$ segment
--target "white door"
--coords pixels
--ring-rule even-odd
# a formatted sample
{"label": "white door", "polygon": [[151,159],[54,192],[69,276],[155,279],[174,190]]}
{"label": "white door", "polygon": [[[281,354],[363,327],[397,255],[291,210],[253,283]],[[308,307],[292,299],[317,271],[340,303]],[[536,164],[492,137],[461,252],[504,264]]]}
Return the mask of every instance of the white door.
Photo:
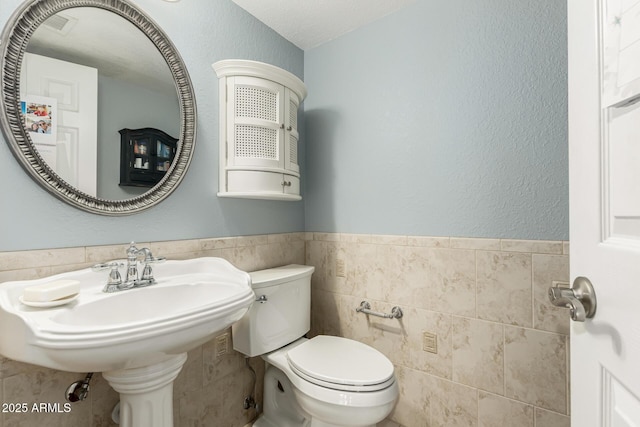
{"label": "white door", "polygon": [[87,194],[95,197],[97,186],[97,96],[98,92],[97,77],[97,69],[46,57],[27,53],[24,58],[21,73],[21,96],[23,100],[31,95],[57,99],[56,136],[54,145],[36,144],[43,158],[54,171],[69,184]]}
{"label": "white door", "polygon": [[597,309],[594,317],[583,322],[572,322],[571,337],[571,414],[573,427],[640,427],[640,103],[633,103],[640,98],[640,0],[568,0],[570,208],[571,277],[586,276],[593,284],[597,298]]}

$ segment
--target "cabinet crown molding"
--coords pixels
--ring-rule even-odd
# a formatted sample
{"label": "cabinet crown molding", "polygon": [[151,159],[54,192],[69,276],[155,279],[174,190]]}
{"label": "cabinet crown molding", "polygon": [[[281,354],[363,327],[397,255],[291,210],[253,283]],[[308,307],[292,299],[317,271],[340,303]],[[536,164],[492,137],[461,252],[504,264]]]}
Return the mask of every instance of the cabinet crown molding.
{"label": "cabinet crown molding", "polygon": [[219,78],[229,76],[246,76],[257,77],[270,80],[289,88],[294,91],[299,98],[301,103],[306,97],[307,91],[303,81],[293,74],[276,66],[269,64],[251,60],[230,59],[217,62],[211,65]]}

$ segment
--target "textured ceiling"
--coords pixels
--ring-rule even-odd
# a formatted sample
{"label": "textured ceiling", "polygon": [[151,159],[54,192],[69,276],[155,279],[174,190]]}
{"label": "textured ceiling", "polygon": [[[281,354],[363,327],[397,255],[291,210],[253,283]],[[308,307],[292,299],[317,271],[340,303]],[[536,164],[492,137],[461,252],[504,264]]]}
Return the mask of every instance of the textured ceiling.
{"label": "textured ceiling", "polygon": [[303,50],[311,49],[393,12],[415,1],[416,0],[233,0],[234,2],[284,37]]}

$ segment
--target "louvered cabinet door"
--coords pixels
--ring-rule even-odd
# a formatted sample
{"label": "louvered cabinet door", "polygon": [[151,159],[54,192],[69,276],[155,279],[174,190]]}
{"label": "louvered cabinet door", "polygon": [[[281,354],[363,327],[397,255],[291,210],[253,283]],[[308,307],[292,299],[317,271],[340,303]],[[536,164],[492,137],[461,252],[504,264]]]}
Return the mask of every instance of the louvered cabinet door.
{"label": "louvered cabinet door", "polygon": [[225,60],[212,65],[220,78],[220,176],[218,196],[278,200],[300,200],[300,172],[298,150],[300,136],[298,129],[298,113],[299,107],[306,94],[303,82],[289,72],[270,65],[253,61]]}
{"label": "louvered cabinet door", "polygon": [[284,169],[284,119],[283,102],[285,90],[283,86],[267,80],[243,76],[239,76],[228,79],[227,93],[229,97],[227,128],[229,132],[228,136],[229,156],[228,162],[229,166],[249,166],[278,169]]}

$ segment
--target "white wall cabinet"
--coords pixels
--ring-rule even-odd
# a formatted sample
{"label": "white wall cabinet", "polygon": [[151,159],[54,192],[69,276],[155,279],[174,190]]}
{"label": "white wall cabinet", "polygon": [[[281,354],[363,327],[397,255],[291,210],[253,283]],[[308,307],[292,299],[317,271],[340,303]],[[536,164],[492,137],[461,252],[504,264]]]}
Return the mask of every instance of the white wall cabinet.
{"label": "white wall cabinet", "polygon": [[297,116],[299,105],[306,96],[306,89],[303,82],[291,73],[274,66],[255,61],[239,60],[223,60],[212,65],[219,79],[220,105],[220,148],[219,197],[285,200],[300,200],[300,170],[298,162],[298,145],[299,137]]}

